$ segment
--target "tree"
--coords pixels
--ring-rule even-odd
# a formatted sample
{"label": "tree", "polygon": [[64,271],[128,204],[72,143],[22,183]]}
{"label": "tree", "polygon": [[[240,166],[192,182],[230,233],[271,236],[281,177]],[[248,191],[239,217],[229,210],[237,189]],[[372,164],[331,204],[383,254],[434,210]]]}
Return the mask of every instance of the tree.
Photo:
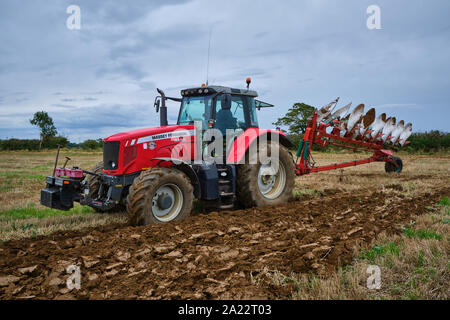
{"label": "tree", "polygon": [[50,138],[55,137],[57,133],[56,127],[54,126],[53,119],[49,116],[47,112],[43,111],[40,111],[35,113],[33,119],[29,119],[31,124],[40,128],[40,142],[39,149],[43,148],[42,147],[42,143],[46,140]]}
{"label": "tree", "polygon": [[298,145],[304,134],[306,130],[308,123],[308,119],[313,113],[315,108],[311,106],[304,103],[295,103],[288,111],[284,117],[278,118],[276,122],[273,123],[274,125],[282,127],[287,127],[287,135],[294,145]]}
{"label": "tree", "polygon": [[87,139],[89,140],[85,140],[82,144],[81,142],[81,147],[84,149],[94,150],[102,147],[102,140],[100,139],[95,140],[91,139]]}
{"label": "tree", "polygon": [[296,135],[300,133],[304,134],[306,130],[308,123],[308,118],[312,115],[315,108],[311,106],[304,103],[295,103],[288,111],[286,115],[282,118],[278,118],[273,124],[277,126],[283,126],[288,127],[288,134],[292,134]]}

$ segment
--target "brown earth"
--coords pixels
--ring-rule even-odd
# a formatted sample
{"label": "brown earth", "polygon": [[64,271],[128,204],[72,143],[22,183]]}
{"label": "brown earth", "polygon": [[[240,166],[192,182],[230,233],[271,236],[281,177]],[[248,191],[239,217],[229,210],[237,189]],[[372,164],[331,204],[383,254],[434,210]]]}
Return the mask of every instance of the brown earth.
{"label": "brown earth", "polygon": [[[244,210],[213,212],[198,215],[183,221],[135,228],[122,225],[112,225],[77,231],[58,232],[50,236],[10,241],[0,245],[0,299],[7,299],[60,299],[219,299],[288,298],[288,290],[267,286],[257,286],[250,280],[263,269],[274,269],[286,274],[290,272],[322,274],[333,272],[337,267],[351,263],[357,246],[370,243],[380,232],[399,232],[399,227],[410,221],[413,216],[423,213],[426,207],[449,193],[449,185],[440,185],[414,197],[407,197],[392,187],[377,192],[369,191],[352,192],[325,190],[317,197],[293,201],[284,206],[255,208]],[[66,287],[66,267],[73,264],[81,267],[81,289],[69,291]]]}

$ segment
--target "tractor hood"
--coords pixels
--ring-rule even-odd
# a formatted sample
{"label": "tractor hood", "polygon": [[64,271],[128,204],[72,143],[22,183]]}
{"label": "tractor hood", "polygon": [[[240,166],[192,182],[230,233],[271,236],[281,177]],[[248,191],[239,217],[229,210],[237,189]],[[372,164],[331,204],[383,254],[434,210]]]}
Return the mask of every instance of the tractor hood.
{"label": "tractor hood", "polygon": [[121,141],[137,139],[145,137],[150,137],[165,133],[172,132],[178,130],[193,130],[195,126],[191,125],[173,125],[169,126],[164,126],[134,130],[115,134],[108,137],[103,140],[106,142],[117,141]]}

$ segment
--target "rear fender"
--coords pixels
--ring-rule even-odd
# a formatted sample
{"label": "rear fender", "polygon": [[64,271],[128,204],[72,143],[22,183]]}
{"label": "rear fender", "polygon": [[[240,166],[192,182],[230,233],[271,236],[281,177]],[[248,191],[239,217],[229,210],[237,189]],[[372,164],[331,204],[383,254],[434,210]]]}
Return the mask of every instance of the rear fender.
{"label": "rear fender", "polygon": [[262,138],[268,141],[275,140],[278,138],[279,143],[287,148],[292,148],[293,144],[286,136],[282,131],[266,129],[252,128],[248,128],[247,130],[235,139],[233,143],[227,156],[227,164],[238,164],[244,161],[246,153],[252,145]]}

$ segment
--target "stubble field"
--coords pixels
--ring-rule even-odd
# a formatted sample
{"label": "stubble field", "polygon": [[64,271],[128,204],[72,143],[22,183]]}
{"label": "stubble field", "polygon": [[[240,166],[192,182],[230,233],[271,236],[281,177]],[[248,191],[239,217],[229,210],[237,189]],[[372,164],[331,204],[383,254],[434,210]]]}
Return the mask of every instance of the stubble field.
{"label": "stubble field", "polygon": [[[401,155],[405,168],[401,175],[386,174],[382,162],[305,176],[297,178],[294,199],[285,206],[205,212],[197,209],[188,220],[141,227],[128,227],[126,213],[99,214],[90,209],[77,206],[69,212],[50,210],[39,205],[40,190],[53,167],[55,152],[0,152],[0,280],[0,299],[62,298],[121,299],[239,299],[265,298],[286,299],[416,299],[448,299],[450,281],[448,261],[450,155]],[[89,168],[102,158],[100,152],[65,152],[61,153],[74,159],[68,164]],[[315,153],[317,165],[363,158],[361,154]],[[68,290],[65,282],[69,275],[65,270],[71,264],[81,268],[81,289]],[[380,289],[367,289],[367,265],[380,266],[382,283]]]}

